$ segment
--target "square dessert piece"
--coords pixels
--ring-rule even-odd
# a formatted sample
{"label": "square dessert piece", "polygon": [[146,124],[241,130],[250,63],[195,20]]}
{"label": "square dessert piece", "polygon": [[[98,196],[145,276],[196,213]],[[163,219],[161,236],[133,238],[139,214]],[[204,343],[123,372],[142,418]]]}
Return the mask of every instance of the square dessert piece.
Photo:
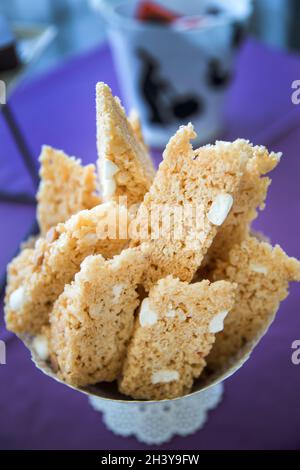
{"label": "square dessert piece", "polygon": [[57,300],[50,316],[50,354],[58,368],[58,375],[64,380],[72,385],[81,386],[92,384],[102,381],[112,381],[117,378],[121,370],[130,336],[134,325],[134,313],[139,303],[137,289],[147,265],[146,258],[139,249],[127,249],[111,260],[105,261],[101,255],[88,256],[82,263],[80,272],[76,274],[74,281],[65,287],[64,291]]}
{"label": "square dessert piece", "polygon": [[150,248],[151,253],[150,266],[146,273],[145,286],[147,290],[160,279],[171,274],[185,281],[191,281],[218,231],[226,219],[234,202],[235,195],[239,188],[246,163],[245,155],[240,151],[244,144],[237,140],[231,144],[220,142],[193,150],[190,140],[196,137],[193,126],[189,124],[180,128],[167,145],[163,158],[151,187],[139,208],[134,224],[136,228],[131,230],[132,246],[142,244]]}
{"label": "square dessert piece", "polygon": [[65,284],[70,283],[75,275],[79,270],[81,262],[90,254],[101,254],[106,258],[110,258],[121,252],[128,242],[127,238],[127,227],[130,219],[126,208],[111,202],[97,206],[90,210],[84,210],[73,216],[66,222],[50,229],[45,238],[40,239],[35,243],[35,248],[22,253],[8,266],[8,281],[5,302],[5,308],[7,328],[17,333],[38,333],[41,327],[48,322],[48,318],[54,302],[64,289]]}
{"label": "square dessert piece", "polygon": [[125,112],[118,99],[113,96],[109,87],[103,83],[99,82],[96,87],[97,129],[98,167],[102,197],[104,201],[113,200],[118,201],[118,197],[126,197],[128,206],[139,203],[143,200],[144,195],[150,188],[155,172],[151,158],[145,145],[142,140],[141,131],[136,116],[132,116],[132,125],[127,118]]}
{"label": "square dessert piece", "polygon": [[168,276],[151,289],[149,296],[143,300],[135,326],[134,333],[129,345],[119,385],[120,392],[138,399],[158,400],[174,398],[188,393],[191,389],[194,379],[199,377],[206,363],[205,358],[210,351],[215,339],[215,334],[223,329],[223,320],[233,307],[235,294],[235,286],[225,281],[214,282],[204,281],[190,285],[175,278]]}
{"label": "square dessert piece", "polygon": [[224,329],[217,337],[211,352],[207,358],[207,364],[212,369],[220,369],[227,365],[229,361],[235,357],[245,344],[257,340],[264,332],[274,318],[280,304],[288,295],[288,284],[292,281],[300,281],[300,262],[294,258],[289,258],[283,250],[277,245],[273,248],[270,244],[260,241],[253,237],[248,237],[239,245],[234,246],[231,250],[227,261],[218,260],[215,266],[209,274],[209,278],[213,281],[224,279],[238,284],[236,296],[236,304],[225,320]]}
{"label": "square dessert piece", "polygon": [[41,234],[44,236],[50,228],[54,227],[59,223],[64,222],[72,216],[82,210],[90,209],[101,203],[101,199],[96,193],[97,182],[95,169],[95,165],[82,166],[80,160],[66,155],[63,151],[57,150],[48,146],[43,146],[40,158],[41,167],[40,170],[40,183],[37,195],[37,218],[39,223]]}

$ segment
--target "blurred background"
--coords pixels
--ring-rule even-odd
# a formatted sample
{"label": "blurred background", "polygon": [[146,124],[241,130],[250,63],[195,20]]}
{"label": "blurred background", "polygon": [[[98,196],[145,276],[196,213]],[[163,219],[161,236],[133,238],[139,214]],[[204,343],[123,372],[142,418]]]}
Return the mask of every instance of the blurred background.
{"label": "blurred background", "polygon": [[[152,34],[148,25],[153,23],[151,19],[144,20],[144,29],[140,34],[131,28],[130,22],[127,30],[126,14],[123,28],[122,20],[116,27],[117,19],[108,11],[111,6],[123,3],[115,0],[2,0],[0,6],[0,34],[4,29],[4,21],[12,36],[13,46],[17,55],[15,67],[14,58],[10,58],[10,71],[6,71],[4,65],[4,55],[0,55],[0,77],[7,85],[7,95],[24,78],[30,80],[53,69],[71,59],[99,47],[109,36],[120,87],[120,94],[127,109],[134,107],[138,109],[142,121],[147,142],[154,147],[163,147],[179,125],[189,119],[193,121],[202,137],[202,144],[221,134],[225,130],[223,112],[227,90],[235,74],[236,55],[244,39],[246,30],[252,38],[276,50],[297,53],[300,49],[300,37],[299,28],[300,6],[298,0],[245,0],[225,2],[221,0],[189,0],[185,2],[162,0],[156,2],[176,13],[182,8],[186,15],[197,10],[196,5],[205,5],[204,11],[210,11],[210,21],[225,23],[219,29],[201,24],[199,28],[193,24],[188,32],[175,32],[177,22],[170,23],[168,28],[160,28]],[[132,0],[124,3],[129,5],[150,4],[144,0]],[[250,14],[238,15],[242,5],[250,6]],[[207,69],[210,71],[212,86],[205,84]],[[228,42],[232,33],[238,48]],[[135,57],[138,53],[138,47],[142,47],[139,62]],[[173,79],[166,76],[166,69],[173,75]],[[190,77],[183,76],[188,66]],[[105,3],[105,13],[98,7]],[[4,46],[0,37],[0,53]],[[169,53],[176,42],[174,52]],[[222,13],[227,10],[228,18]],[[206,26],[206,34],[201,33]],[[221,4],[223,9],[215,8]],[[175,64],[173,59],[176,48]]]}
{"label": "blurred background", "polygon": [[[55,25],[57,32],[56,36],[41,56],[30,68],[29,73],[35,74],[55,65],[68,57],[83,51],[98,44],[105,39],[104,23],[100,19],[99,15],[95,14],[93,6],[98,1],[92,0],[0,0],[0,13],[4,14],[12,23],[36,23],[42,25]],[[300,50],[300,30],[299,26],[300,16],[300,4],[298,0],[253,0],[254,9],[251,21],[250,31],[254,36],[268,44],[281,49]]]}

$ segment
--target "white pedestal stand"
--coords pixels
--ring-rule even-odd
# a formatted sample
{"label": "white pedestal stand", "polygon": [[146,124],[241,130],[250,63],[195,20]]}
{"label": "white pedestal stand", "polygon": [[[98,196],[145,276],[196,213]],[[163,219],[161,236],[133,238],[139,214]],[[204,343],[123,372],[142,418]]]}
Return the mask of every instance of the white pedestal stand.
{"label": "white pedestal stand", "polygon": [[220,383],[208,389],[186,398],[158,403],[128,403],[105,400],[95,397],[90,397],[90,402],[95,410],[102,412],[103,416],[103,420],[108,429],[118,435],[125,437],[134,436],[141,442],[150,445],[159,445],[169,441],[174,435],[187,436],[194,433],[203,427],[207,419],[208,411],[214,409],[220,403],[223,392],[223,384]]}

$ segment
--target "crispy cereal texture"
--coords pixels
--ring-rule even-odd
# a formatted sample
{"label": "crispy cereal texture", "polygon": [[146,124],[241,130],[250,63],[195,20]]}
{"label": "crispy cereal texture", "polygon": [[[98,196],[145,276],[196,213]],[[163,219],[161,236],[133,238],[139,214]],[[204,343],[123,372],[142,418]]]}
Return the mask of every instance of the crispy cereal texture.
{"label": "crispy cereal texture", "polygon": [[92,384],[102,381],[114,381],[120,373],[129,339],[132,332],[134,321],[134,312],[139,303],[137,288],[146,267],[146,258],[139,249],[128,249],[108,262],[101,255],[89,256],[84,261],[72,284],[67,285],[55,304],[50,317],[51,330],[50,349],[53,362],[58,365],[58,375],[64,380],[72,385],[81,386]]}
{"label": "crispy cereal texture", "polygon": [[207,359],[208,367],[214,369],[223,368],[240,350],[247,342],[251,342],[261,336],[275,316],[280,304],[288,295],[288,283],[292,281],[300,281],[300,262],[293,258],[289,258],[277,244],[273,249],[269,243],[259,241],[255,238],[249,237],[230,251],[228,261],[219,260],[210,275],[210,279],[214,281],[224,279],[238,284],[235,307],[225,319],[224,330],[216,336],[216,341],[210,354]]}
{"label": "crispy cereal texture", "polygon": [[[112,202],[100,205],[90,210],[85,210],[73,216],[65,224],[60,224],[48,232],[45,239],[39,239],[36,244],[34,250],[25,250],[16,258],[11,263],[8,268],[8,282],[5,303],[6,320],[7,328],[17,333],[37,333],[44,324],[48,322],[48,317],[54,302],[63,290],[65,284],[71,282],[85,257],[92,254],[101,254],[107,259],[121,252],[127,242],[122,233],[126,234],[127,225],[129,221],[126,209]],[[113,230],[120,221],[120,232]],[[108,225],[112,228],[107,230]]]}
{"label": "crispy cereal texture", "polygon": [[215,259],[225,259],[232,247],[246,238],[250,232],[250,224],[258,216],[258,209],[263,210],[265,206],[265,201],[267,194],[268,188],[271,182],[270,178],[262,176],[275,168],[278,164],[281,157],[280,153],[269,152],[264,146],[254,146],[246,140],[238,139],[236,144],[241,155],[244,155],[247,161],[245,170],[243,175],[238,193],[236,195],[232,209],[230,214],[222,226],[215,238],[210,249],[209,249],[207,258],[211,260]]}
{"label": "crispy cereal texture", "polygon": [[190,391],[195,378],[199,377],[206,363],[205,358],[209,352],[215,339],[215,330],[222,328],[223,319],[227,312],[233,307],[235,286],[228,282],[222,281],[210,284],[208,280],[189,285],[169,275],[152,288],[147,299],[143,300],[135,326],[134,333],[128,349],[119,386],[120,391],[135,398],[142,399],[156,400],[167,399],[182,396]]}
{"label": "crispy cereal texture", "polygon": [[97,131],[98,166],[102,196],[105,201],[110,200],[116,200],[120,197],[126,196],[128,205],[138,203],[142,201],[145,193],[149,190],[155,173],[154,167],[148,152],[144,144],[140,142],[141,136],[136,137],[133,127],[137,131],[138,125],[134,117],[132,125],[127,118],[125,112],[117,98],[114,98],[109,87],[103,83],[98,83],[96,87]]}
{"label": "crispy cereal texture", "polygon": [[[230,203],[239,187],[245,164],[245,160],[240,154],[240,145],[238,140],[230,145],[220,142],[193,150],[190,140],[196,137],[193,127],[190,123],[188,126],[182,126],[168,144],[164,153],[163,161],[160,165],[150,191],[146,194],[143,202],[139,208],[135,224],[137,228],[135,233],[131,232],[131,237],[134,241],[133,245],[142,243],[152,250],[151,264],[146,274],[145,285],[147,291],[159,279],[171,274],[185,281],[190,281],[211,244],[220,226],[224,221],[230,210]],[[166,217],[165,213],[158,211],[163,207],[171,212],[171,217]],[[158,237],[155,232],[155,228],[159,227]],[[149,233],[153,238],[149,241]]]}
{"label": "crispy cereal texture", "polygon": [[40,158],[41,167],[40,170],[40,176],[41,180],[37,197],[38,202],[37,211],[37,216],[40,228],[41,234],[45,235],[50,228],[56,226],[59,222],[64,222],[73,215],[84,209],[90,209],[101,203],[100,197],[96,193],[96,187],[97,183],[95,170],[95,166],[91,164],[86,166],[82,166],[80,160],[67,156],[64,152],[48,146],[43,146]]}
{"label": "crispy cereal texture", "polygon": [[[20,299],[24,296],[22,293],[24,289],[23,287],[25,279],[29,278],[32,274],[34,263],[34,248],[25,248],[8,264],[7,271],[7,276],[6,297],[5,301],[7,305],[9,300],[12,293],[16,291],[20,293],[14,295],[15,299],[12,303],[18,304],[18,296]],[[8,305],[5,306],[6,314],[10,309]],[[6,322],[8,319],[6,317]]]}

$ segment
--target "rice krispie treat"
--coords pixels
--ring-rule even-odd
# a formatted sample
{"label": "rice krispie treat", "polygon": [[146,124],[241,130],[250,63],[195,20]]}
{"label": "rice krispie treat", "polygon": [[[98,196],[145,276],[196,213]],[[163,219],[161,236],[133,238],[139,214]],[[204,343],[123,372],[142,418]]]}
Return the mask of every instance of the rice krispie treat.
{"label": "rice krispie treat", "polygon": [[50,351],[51,359],[58,368],[58,375],[67,382],[73,385],[80,386],[96,383],[100,381],[114,381],[120,373],[125,356],[127,345],[132,332],[134,321],[134,312],[139,303],[137,287],[147,266],[146,259],[139,249],[128,249],[106,262],[101,255],[88,256],[82,263],[80,272],[76,274],[73,284],[67,285],[55,304],[50,316]]}
{"label": "rice krispie treat", "polygon": [[138,399],[144,399],[157,400],[177,397],[188,393],[191,389],[194,379],[199,377],[206,363],[205,358],[211,349],[217,332],[222,331],[224,319],[233,306],[235,294],[235,286],[225,281],[211,283],[207,280],[190,285],[175,278],[168,276],[151,289],[149,296],[142,302],[132,338],[129,345],[119,385],[120,392]]}
{"label": "rice krispie treat", "polygon": [[[128,120],[124,111],[118,99],[113,97],[110,88],[103,83],[98,83],[96,87],[97,131],[98,165],[103,200],[118,200],[119,197],[126,196],[128,206],[142,201],[145,193],[149,190],[155,173],[152,161],[144,144],[140,142],[140,137],[136,137],[132,126]],[[137,125],[134,119],[133,126]]]}
{"label": "rice krispie treat", "polygon": [[225,319],[224,330],[217,337],[212,350],[207,359],[208,366],[213,369],[222,368],[248,342],[254,341],[257,337],[261,335],[274,317],[281,303],[288,296],[288,283],[292,281],[300,281],[300,262],[293,258],[289,258],[283,250],[277,245],[273,248],[268,243],[260,241],[253,237],[249,237],[239,245],[235,245],[230,252],[228,261],[218,260],[214,269],[209,276],[212,281],[224,279],[238,284],[235,307]]}
{"label": "rice krispie treat", "polygon": [[83,167],[80,160],[67,156],[64,152],[48,146],[43,146],[40,158],[41,167],[40,174],[41,179],[37,196],[38,203],[37,210],[37,216],[40,228],[41,234],[45,235],[50,228],[56,226],[59,222],[64,222],[73,215],[84,209],[90,209],[101,203],[100,197],[96,193],[96,187],[97,183],[96,179],[95,166],[91,164]]}
{"label": "rice krispie treat", "polygon": [[73,216],[63,224],[58,224],[56,228],[50,229],[45,238],[38,239],[34,249],[24,251],[8,266],[8,281],[5,302],[6,323],[8,329],[18,333],[37,333],[47,321],[54,302],[63,290],[65,284],[71,282],[85,257],[92,254],[101,254],[106,258],[110,258],[121,251],[128,242],[126,238],[129,219],[127,209],[112,202],[100,205],[90,210],[84,210]]}
{"label": "rice krispie treat", "polygon": [[160,165],[153,183],[139,208],[138,213],[130,234],[134,245],[141,243],[151,248],[151,264],[146,274],[145,286],[147,290],[159,279],[171,274],[185,281],[190,281],[211,244],[218,230],[226,220],[234,201],[235,195],[239,188],[246,160],[240,151],[240,142],[236,141],[231,144],[220,142],[193,150],[190,140],[196,137],[193,127],[190,123],[188,126],[182,126],[168,144],[164,153],[163,161]]}
{"label": "rice krispie treat", "polygon": [[237,192],[231,212],[216,236],[208,253],[207,259],[211,261],[222,258],[225,259],[229,251],[235,244],[239,243],[249,235],[251,222],[256,218],[258,209],[263,210],[265,206],[265,202],[268,188],[271,182],[270,178],[263,176],[275,168],[279,162],[281,157],[280,153],[269,152],[264,146],[254,146],[246,140],[238,139],[235,144],[239,149],[240,154],[245,156],[247,162],[238,193]]}

